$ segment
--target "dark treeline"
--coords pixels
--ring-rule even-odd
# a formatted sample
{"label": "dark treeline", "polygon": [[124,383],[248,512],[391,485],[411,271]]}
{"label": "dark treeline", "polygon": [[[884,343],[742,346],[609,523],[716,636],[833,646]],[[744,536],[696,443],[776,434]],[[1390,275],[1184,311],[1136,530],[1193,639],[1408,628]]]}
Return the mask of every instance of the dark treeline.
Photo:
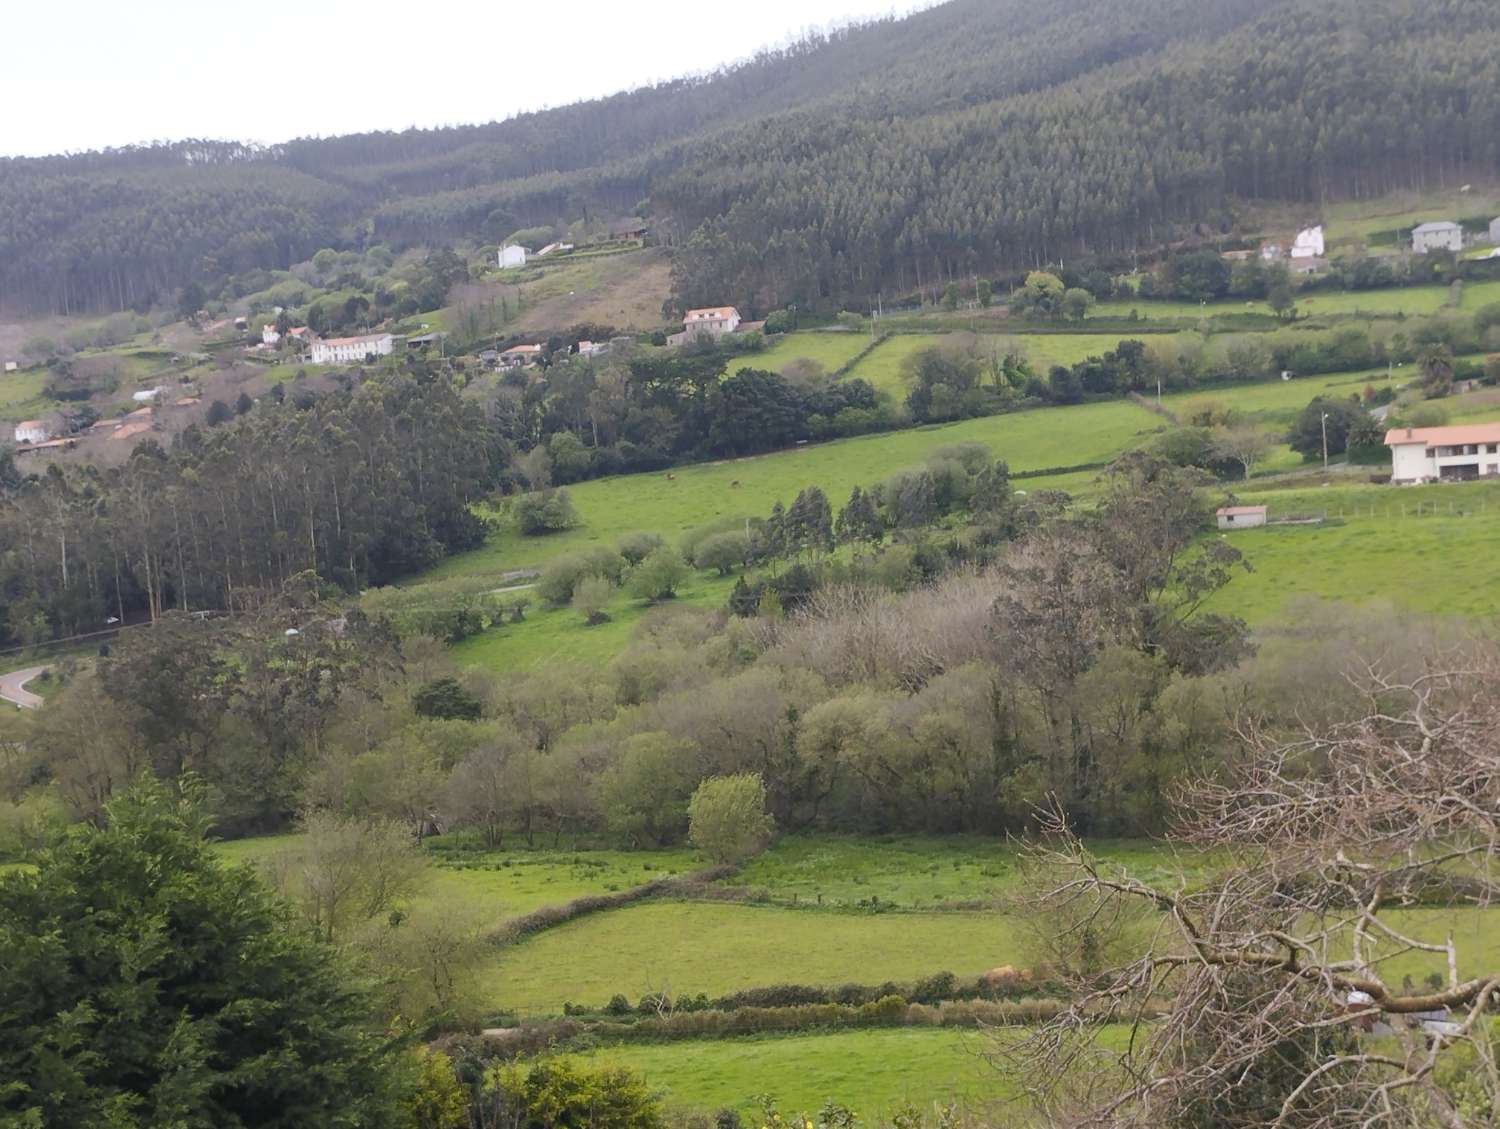
{"label": "dark treeline", "polygon": [[200,142],[0,164],[0,304],[68,310],[138,307],[194,278],[210,282],[240,270],[287,266],[362,229],[396,246],[463,238],[496,239],[526,225],[619,215],[647,201],[663,234],[683,240],[673,302],[732,301],[755,313],[792,301],[827,307],[971,273],[1082,255],[1120,256],[1182,235],[1191,225],[1223,226],[1232,196],[1309,201],[1458,183],[1495,171],[1500,57],[1491,7],[1480,0],[1448,0],[1415,8],[1394,0],[1075,0],[1049,5],[957,0],[920,14],[808,39],[720,73],[482,126],[303,140],[268,149]]}
{"label": "dark treeline", "polygon": [[159,617],[164,611],[249,608],[282,591],[290,579],[309,572],[346,590],[382,583],[429,566],[447,552],[476,545],[484,531],[466,505],[489,476],[488,430],[480,407],[464,401],[449,380],[385,372],[348,389],[313,398],[266,397],[251,413],[215,428],[188,428],[168,452],[152,441],[141,446],[118,468],[49,466],[45,474],[22,476],[6,454],[0,462],[0,643],[30,642],[97,629],[109,618]]}

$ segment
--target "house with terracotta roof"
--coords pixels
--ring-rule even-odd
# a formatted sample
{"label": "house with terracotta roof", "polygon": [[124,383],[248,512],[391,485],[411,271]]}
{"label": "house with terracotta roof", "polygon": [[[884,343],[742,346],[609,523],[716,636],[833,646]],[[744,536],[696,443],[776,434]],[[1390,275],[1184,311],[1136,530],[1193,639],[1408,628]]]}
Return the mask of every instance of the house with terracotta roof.
{"label": "house with terracotta roof", "polygon": [[538,344],[520,344],[507,349],[500,353],[498,359],[501,368],[511,368],[520,367],[532,364],[539,360],[542,352],[542,346]]}
{"label": "house with terracotta roof", "polygon": [[716,339],[737,332],[742,320],[739,311],[734,307],[716,307],[688,310],[684,316],[684,331],[668,338],[668,345],[680,345],[701,336]]}
{"label": "house with terracotta roof", "polygon": [[391,355],[394,348],[394,336],[389,333],[321,340],[313,340],[308,359],[315,364],[340,363],[356,363],[365,361],[367,357]]}
{"label": "house with terracotta roof", "polygon": [[1440,481],[1463,481],[1500,474],[1500,422],[1487,423],[1424,428],[1398,428],[1388,432],[1384,440],[1392,453],[1392,482],[1401,485]]}
{"label": "house with terracotta roof", "polygon": [[52,436],[51,427],[43,420],[29,420],[18,423],[14,429],[14,441],[18,444],[39,444],[48,441]]}

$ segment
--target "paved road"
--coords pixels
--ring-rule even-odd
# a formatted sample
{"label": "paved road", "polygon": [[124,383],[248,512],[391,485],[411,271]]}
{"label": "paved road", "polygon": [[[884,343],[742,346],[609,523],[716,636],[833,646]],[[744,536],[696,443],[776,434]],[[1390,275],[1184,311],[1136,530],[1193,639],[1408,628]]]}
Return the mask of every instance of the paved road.
{"label": "paved road", "polygon": [[26,683],[37,677],[48,668],[44,666],[36,666],[0,675],[0,699],[14,704],[22,708],[33,709],[39,708],[43,703],[43,698],[28,691],[24,687]]}

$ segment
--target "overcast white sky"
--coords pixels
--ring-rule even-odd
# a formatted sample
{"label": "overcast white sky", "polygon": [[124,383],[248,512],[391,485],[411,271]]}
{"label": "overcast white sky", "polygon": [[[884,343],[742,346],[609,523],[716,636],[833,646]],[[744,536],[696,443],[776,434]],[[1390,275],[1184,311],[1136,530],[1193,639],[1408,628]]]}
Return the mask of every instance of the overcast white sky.
{"label": "overcast white sky", "polygon": [[303,0],[271,5],[209,0],[4,0],[4,39],[11,46],[0,65],[0,155],[39,155],[186,137],[275,142],[295,137],[494,120],[523,110],[559,105],[731,62],[806,29],[929,6],[932,0],[767,0],[709,5],[671,0]]}

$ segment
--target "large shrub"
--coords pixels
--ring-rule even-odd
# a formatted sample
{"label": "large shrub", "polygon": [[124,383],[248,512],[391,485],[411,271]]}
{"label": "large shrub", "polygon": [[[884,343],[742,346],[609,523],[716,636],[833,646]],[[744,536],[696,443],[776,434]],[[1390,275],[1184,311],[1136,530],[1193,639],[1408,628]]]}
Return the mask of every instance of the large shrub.
{"label": "large shrub", "polygon": [[694,792],[688,806],[690,824],[689,835],[694,845],[715,861],[721,863],[737,862],[763,849],[774,831],[774,821],[765,809],[766,795],[762,778],[757,774],[740,774],[705,780]]}

